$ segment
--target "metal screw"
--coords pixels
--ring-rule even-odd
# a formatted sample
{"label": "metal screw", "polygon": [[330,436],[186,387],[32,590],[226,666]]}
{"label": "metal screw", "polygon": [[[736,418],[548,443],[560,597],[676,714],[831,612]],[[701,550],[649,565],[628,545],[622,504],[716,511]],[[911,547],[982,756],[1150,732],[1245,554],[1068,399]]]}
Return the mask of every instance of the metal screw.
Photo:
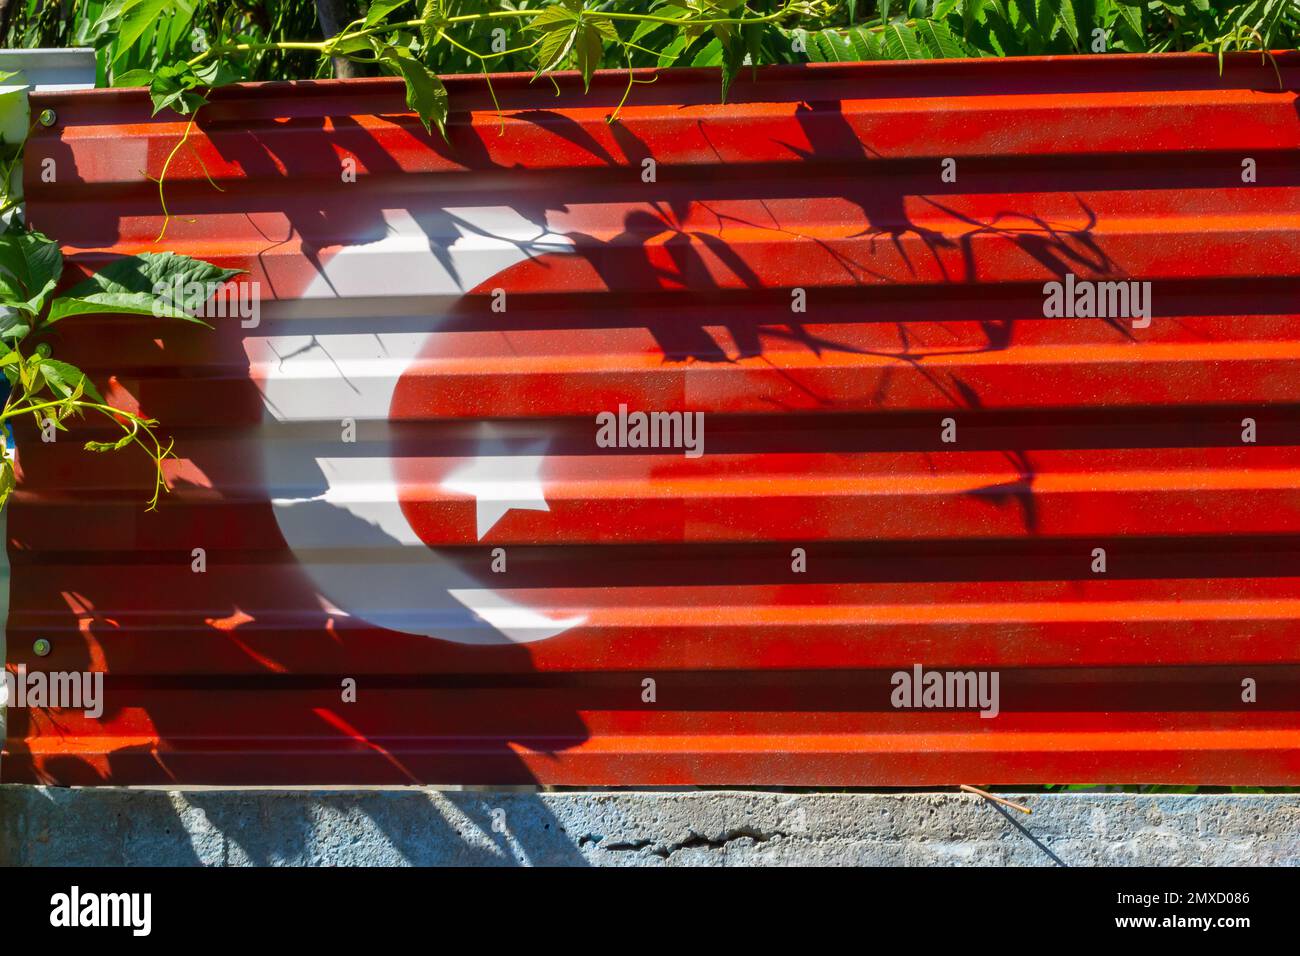
{"label": "metal screw", "polygon": [[47,108],[42,110],[39,116],[39,122],[46,127],[50,127],[54,125],[57,119],[57,115],[53,109]]}
{"label": "metal screw", "polygon": [[48,639],[38,639],[34,642],[33,649],[36,655],[42,657],[47,656],[51,650],[51,645]]}

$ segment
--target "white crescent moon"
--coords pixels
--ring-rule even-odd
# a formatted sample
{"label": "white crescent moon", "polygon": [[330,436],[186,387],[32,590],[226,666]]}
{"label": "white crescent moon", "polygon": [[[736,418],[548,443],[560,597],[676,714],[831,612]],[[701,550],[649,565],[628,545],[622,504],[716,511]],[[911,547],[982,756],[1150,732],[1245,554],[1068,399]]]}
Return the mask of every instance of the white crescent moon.
{"label": "white crescent moon", "polygon": [[[386,423],[397,382],[462,295],[514,264],[541,254],[572,251],[572,242],[506,207],[447,208],[419,223],[405,210],[384,211],[389,234],[374,242],[344,247],[334,253],[298,299],[264,304],[258,326],[245,335],[244,346],[265,405],[265,439],[259,442],[278,527],[328,610],[396,631],[468,644],[528,643],[555,636],[585,621],[585,616],[554,619],[485,587],[421,542],[400,508],[388,429],[377,447],[342,442],[342,421]],[[465,529],[479,538],[510,508],[546,508],[537,473],[541,461],[534,450],[514,455],[484,428],[475,459],[455,469],[456,481],[442,486],[458,493],[482,492],[476,507],[478,526]]]}

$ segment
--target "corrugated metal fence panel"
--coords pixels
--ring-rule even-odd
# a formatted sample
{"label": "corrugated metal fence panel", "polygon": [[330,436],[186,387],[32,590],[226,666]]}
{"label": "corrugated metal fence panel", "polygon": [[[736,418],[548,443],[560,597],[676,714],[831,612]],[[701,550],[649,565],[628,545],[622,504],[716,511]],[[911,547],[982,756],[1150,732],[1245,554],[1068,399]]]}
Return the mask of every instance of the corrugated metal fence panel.
{"label": "corrugated metal fence panel", "polygon": [[[389,80],[222,89],[178,150],[187,125],[127,90],[42,96],[58,123],[36,132],[26,155],[30,219],[86,270],[121,254],[167,248],[246,269],[261,293],[258,325],[217,318],[215,331],[130,319],[84,319],[58,348],[175,433],[174,489],[157,513],[143,513],[148,464],[127,455],[89,461],[73,441],[27,441],[9,527],[13,580],[9,666],[107,672],[105,714],[11,710],[3,778],[71,783],[474,782],[889,785],[1057,782],[1300,783],[1300,318],[1299,58],[1275,61],[1185,56],[851,65],[765,71],[719,106],[715,72],[663,73],[608,124],[626,77],[599,76],[589,96],[503,76],[498,118],[480,78],[453,79],[450,145],[424,133]],[[1000,714],[892,707],[893,674],[914,667],[999,673]],[[1150,282],[1153,318],[1044,318],[1044,283],[1069,275]],[[704,454],[598,445],[596,415],[628,410],[704,412]],[[157,179],[169,157],[165,239]],[[1258,681],[1258,703],[1242,703],[1243,679]],[[1243,418],[1256,420],[1258,442],[1243,443]],[[36,637],[52,639],[49,658],[30,654]]]}

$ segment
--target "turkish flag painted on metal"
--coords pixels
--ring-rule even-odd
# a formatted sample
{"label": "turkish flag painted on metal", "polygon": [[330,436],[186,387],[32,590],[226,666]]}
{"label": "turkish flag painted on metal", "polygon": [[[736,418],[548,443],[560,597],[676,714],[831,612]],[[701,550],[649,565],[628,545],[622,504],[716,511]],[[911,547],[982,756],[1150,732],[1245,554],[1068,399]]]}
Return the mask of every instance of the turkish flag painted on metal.
{"label": "turkish flag painted on metal", "polygon": [[[563,77],[561,97],[519,75],[495,78],[499,116],[480,77],[450,78],[449,142],[425,133],[393,80],[253,85],[218,90],[195,124],[152,109],[142,90],[34,96],[58,118],[34,133],[25,158],[29,222],[63,243],[70,281],[120,255],[168,249],[238,268],[256,314],[210,318],[213,328],[111,315],[68,320],[55,354],[86,368],[111,397],[156,417],[177,441],[169,497],[148,514],[149,462],[129,453],[88,458],[89,422],[48,444],[20,429],[21,486],[9,508],[9,669],[104,672],[104,711],[10,707],[0,780],[83,784],[421,783],[930,785],[968,783],[1300,784],[1300,172],[1300,57],[1283,53],[1272,65],[1244,56],[1117,56],[775,68],[740,78],[720,105],[716,71],[663,72],[610,121],[627,76]],[[598,415],[703,412],[702,450],[599,442]],[[1050,283],[1149,283],[1149,317],[1044,310]],[[997,677],[997,706],[932,706],[910,689],[920,670]]]}

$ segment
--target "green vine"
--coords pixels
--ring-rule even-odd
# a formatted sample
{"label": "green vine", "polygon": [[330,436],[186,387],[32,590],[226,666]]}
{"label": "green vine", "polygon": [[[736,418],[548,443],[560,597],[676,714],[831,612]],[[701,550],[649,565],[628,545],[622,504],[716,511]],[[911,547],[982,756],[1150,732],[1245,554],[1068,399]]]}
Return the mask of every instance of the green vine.
{"label": "green vine", "polygon": [[[91,413],[105,420],[121,433],[115,441],[86,440],[84,449],[94,452],[118,451],[133,445],[144,451],[153,464],[154,485],[146,510],[156,509],[161,494],[168,490],[163,463],[173,456],[173,441],[160,437],[157,420],[106,401],[83,370],[53,357],[48,338],[57,323],[83,315],[117,314],[171,318],[207,325],[194,315],[213,290],[238,273],[174,253],[145,254],[120,258],[59,296],[52,295],[63,273],[63,257],[57,242],[35,231],[25,229],[15,216],[0,235],[0,367],[9,385],[0,417],[0,509],[6,504],[17,480],[8,422],[30,414],[44,442],[57,439],[56,432],[67,432],[67,421]],[[200,290],[189,303],[173,301],[174,289]]]}

